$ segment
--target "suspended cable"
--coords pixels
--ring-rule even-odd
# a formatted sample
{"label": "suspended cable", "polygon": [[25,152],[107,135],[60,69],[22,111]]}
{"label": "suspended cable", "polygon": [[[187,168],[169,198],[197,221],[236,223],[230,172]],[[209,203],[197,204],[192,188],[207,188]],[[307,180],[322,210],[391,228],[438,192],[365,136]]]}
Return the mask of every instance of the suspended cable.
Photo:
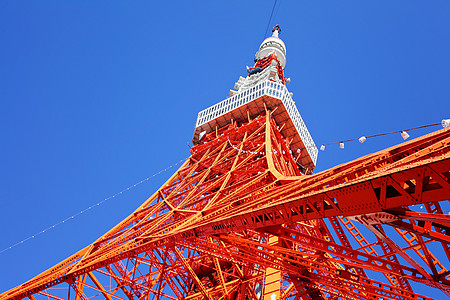
{"label": "suspended cable", "polygon": [[266,38],[268,30],[270,26],[270,25],[273,15],[277,2],[277,0],[275,0],[274,3],[270,16],[270,17],[267,24],[266,30],[264,35],[263,40]]}
{"label": "suspended cable", "polygon": [[95,207],[100,205],[107,201],[116,197],[143,183],[160,174],[185,161],[188,158],[185,158],[158,172],[134,184],[115,194],[102,200],[99,202],[73,215],[49,227],[45,228],[45,229],[30,236],[21,241],[14,244],[0,251],[0,254],[27,241],[36,237],[37,236],[42,234],[49,230],[54,228],[88,211]]}
{"label": "suspended cable", "polygon": [[415,127],[403,130],[394,131],[365,136],[362,136],[358,138],[343,140],[335,142],[331,142],[312,146],[309,148],[318,148],[323,151],[327,145],[339,144],[340,148],[343,149],[344,147],[344,143],[358,140],[360,143],[364,143],[367,139],[382,136],[393,134],[400,133],[402,137],[406,140],[409,136],[408,131],[435,126],[440,125],[441,125],[445,128],[449,126],[448,124],[449,120],[444,120],[440,123],[436,123],[420,126]]}

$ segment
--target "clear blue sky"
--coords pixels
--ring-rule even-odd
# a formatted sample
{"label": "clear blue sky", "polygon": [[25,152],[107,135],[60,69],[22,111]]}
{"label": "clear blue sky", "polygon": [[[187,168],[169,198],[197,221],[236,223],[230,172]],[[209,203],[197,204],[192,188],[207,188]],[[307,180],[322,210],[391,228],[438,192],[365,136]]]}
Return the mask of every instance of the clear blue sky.
{"label": "clear blue sky", "polygon": [[[245,76],[245,66],[253,63],[254,55],[264,36],[273,1],[126,1],[17,1],[1,0],[0,5],[0,140],[0,206],[1,250],[98,202],[188,156],[197,112],[225,98],[239,76]],[[288,87],[315,141],[319,144],[438,122],[450,116],[450,1],[290,1],[280,0],[271,25],[280,24],[287,49],[286,76],[292,79]],[[38,237],[0,254],[0,292],[16,286],[57,263],[94,240],[129,214],[153,192],[175,170],[171,170]],[[317,170],[323,170],[338,164],[401,142],[400,135],[367,140],[363,145],[356,142],[347,144],[344,150],[331,146],[319,154]],[[443,294],[420,289],[416,291],[439,297]],[[413,138],[432,130],[428,129],[410,133]]]}

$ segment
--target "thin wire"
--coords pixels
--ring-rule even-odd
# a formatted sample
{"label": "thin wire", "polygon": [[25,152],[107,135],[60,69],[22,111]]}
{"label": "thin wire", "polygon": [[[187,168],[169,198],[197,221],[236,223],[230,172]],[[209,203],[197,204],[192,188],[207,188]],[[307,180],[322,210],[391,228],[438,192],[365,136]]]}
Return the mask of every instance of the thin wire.
{"label": "thin wire", "polygon": [[[371,138],[381,136],[398,133],[405,132],[418,129],[435,126],[440,125],[442,124],[440,123],[436,123],[432,124],[426,125],[410,128],[408,129],[395,131],[377,134],[366,136],[364,137],[368,138]],[[314,146],[318,147],[316,146],[326,145],[337,144],[343,142],[343,143],[347,142],[354,141],[358,140],[360,138],[354,138],[352,139],[344,140],[337,142],[333,142],[317,145]]]}
{"label": "thin wire", "polygon": [[186,160],[188,158],[184,158],[168,167],[142,180],[111,196],[106,198],[99,202],[73,215],[35,234],[28,237],[23,240],[12,245],[0,251],[0,254],[25,242],[37,236],[42,234],[51,229],[55,228],[55,227],[64,223],[94,208],[95,207],[100,205],[109,200],[114,198],[135,187],[166,171]]}
{"label": "thin wire", "polygon": [[277,15],[281,5],[281,0],[280,1],[279,0],[273,16],[273,22],[276,23],[278,22],[275,22]]}
{"label": "thin wire", "polygon": [[277,0],[275,0],[274,3],[271,13],[266,29],[263,39],[264,40],[266,38],[268,29],[269,29],[270,23],[272,19],[273,14],[276,6]]}

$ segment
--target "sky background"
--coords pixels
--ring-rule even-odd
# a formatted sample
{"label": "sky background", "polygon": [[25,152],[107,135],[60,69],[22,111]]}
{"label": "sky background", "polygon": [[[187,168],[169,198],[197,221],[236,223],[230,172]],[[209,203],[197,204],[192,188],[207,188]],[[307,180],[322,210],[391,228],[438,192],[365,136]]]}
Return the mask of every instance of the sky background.
{"label": "sky background", "polygon": [[[245,66],[253,64],[254,55],[264,36],[274,1],[71,1],[18,1],[0,0],[0,215],[0,251],[188,157],[197,112],[226,98],[239,76],[246,76]],[[276,7],[271,27],[279,23],[282,29],[281,37],[287,46],[287,64],[284,74],[292,80],[288,86],[316,145],[439,122],[450,117],[450,1],[291,1],[281,0]],[[146,199],[175,171],[175,167],[59,226],[0,254],[0,292],[17,286],[89,244],[128,215]],[[364,144],[348,143],[343,150],[334,144],[319,153],[316,172],[402,142],[400,134],[366,140]],[[442,297],[442,293],[419,286],[416,291],[434,297]],[[434,127],[410,132],[411,138],[442,128]]]}

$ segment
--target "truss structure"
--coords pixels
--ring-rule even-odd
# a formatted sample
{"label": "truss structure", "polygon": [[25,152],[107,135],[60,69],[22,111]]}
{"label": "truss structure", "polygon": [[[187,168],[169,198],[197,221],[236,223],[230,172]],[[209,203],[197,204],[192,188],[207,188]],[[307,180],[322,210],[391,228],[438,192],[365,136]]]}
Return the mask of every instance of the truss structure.
{"label": "truss structure", "polygon": [[285,85],[291,80],[285,78],[286,46],[278,37],[280,29],[277,24],[272,36],[263,41],[247,78],[241,77],[227,99],[200,112],[196,124],[190,158],[176,171],[169,180],[128,217],[90,245],[29,281],[0,295],[0,299],[64,299],[149,300],[176,299],[189,300],[206,299],[210,300],[389,299],[432,299],[415,293],[413,288],[422,284],[438,289],[450,297],[450,215],[444,213],[450,206],[450,127],[312,175],[318,151]]}
{"label": "truss structure", "polygon": [[[96,241],[59,264],[21,285],[0,295],[0,299],[109,299],[255,299],[431,299],[414,293],[412,286],[425,284],[449,294],[450,216],[441,211],[450,198],[450,127],[313,175],[302,175],[290,146],[273,117],[274,111],[267,110],[242,122],[231,121],[228,125],[206,134],[191,150],[191,156],[167,182],[127,218]],[[420,213],[415,209],[417,205],[425,206]]]}

